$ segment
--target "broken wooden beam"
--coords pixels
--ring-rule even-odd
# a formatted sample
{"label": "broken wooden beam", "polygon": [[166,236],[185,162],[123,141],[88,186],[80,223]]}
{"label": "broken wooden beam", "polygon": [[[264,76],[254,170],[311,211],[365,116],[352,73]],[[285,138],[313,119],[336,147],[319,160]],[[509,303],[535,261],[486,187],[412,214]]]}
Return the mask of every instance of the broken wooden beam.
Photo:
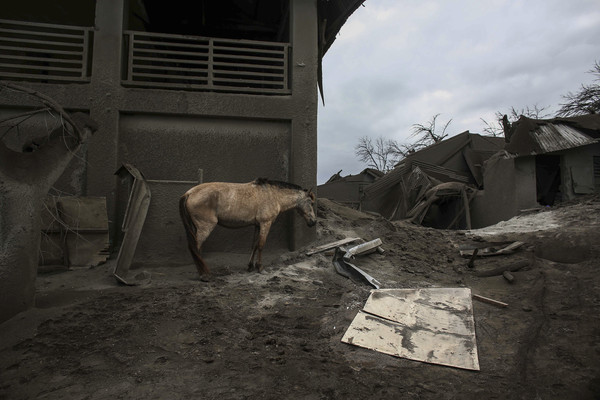
{"label": "broken wooden beam", "polygon": [[312,249],[305,253],[308,256],[324,251],[338,247],[342,245],[356,241],[360,240],[362,239],[355,237],[357,238],[347,238],[333,242],[318,246]]}

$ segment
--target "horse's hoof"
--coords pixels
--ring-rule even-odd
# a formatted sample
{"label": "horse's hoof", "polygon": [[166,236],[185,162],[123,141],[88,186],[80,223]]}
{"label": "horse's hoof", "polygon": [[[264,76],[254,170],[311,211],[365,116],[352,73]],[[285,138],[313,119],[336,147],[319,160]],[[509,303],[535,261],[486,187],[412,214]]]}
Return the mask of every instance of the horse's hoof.
{"label": "horse's hoof", "polygon": [[205,282],[209,282],[211,281],[211,277],[210,274],[204,274],[200,275],[200,281]]}
{"label": "horse's hoof", "polygon": [[249,263],[248,266],[247,270],[248,272],[252,272],[254,270],[255,266],[251,263]]}
{"label": "horse's hoof", "polygon": [[263,266],[260,263],[258,266],[257,264],[257,269],[258,273],[262,273],[264,270]]}

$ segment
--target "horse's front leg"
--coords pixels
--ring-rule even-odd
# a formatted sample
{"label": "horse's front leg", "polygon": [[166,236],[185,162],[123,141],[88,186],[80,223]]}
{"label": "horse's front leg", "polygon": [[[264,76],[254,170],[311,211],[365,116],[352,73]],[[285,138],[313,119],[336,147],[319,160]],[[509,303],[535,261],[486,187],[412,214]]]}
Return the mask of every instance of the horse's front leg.
{"label": "horse's front leg", "polygon": [[255,226],[254,234],[253,238],[252,251],[248,265],[248,270],[249,272],[253,270],[255,268],[254,259],[256,252],[258,244],[259,232],[260,228],[259,224]]}
{"label": "horse's front leg", "polygon": [[256,267],[259,273],[263,271],[262,260],[262,251],[266,241],[272,222],[271,220],[260,225],[259,235],[257,247],[258,253]]}

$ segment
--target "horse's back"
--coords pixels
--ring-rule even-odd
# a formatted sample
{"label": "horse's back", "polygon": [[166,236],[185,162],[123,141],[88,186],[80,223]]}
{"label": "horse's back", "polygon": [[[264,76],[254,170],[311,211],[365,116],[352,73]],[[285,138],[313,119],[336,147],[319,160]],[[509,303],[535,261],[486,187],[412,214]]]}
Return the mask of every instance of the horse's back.
{"label": "horse's back", "polygon": [[247,183],[208,182],[196,186],[187,191],[183,196],[187,196],[187,207],[193,212],[197,214],[202,214],[208,217],[215,217],[220,220],[240,220],[253,219],[255,215],[255,208],[254,206],[256,194],[255,185]]}

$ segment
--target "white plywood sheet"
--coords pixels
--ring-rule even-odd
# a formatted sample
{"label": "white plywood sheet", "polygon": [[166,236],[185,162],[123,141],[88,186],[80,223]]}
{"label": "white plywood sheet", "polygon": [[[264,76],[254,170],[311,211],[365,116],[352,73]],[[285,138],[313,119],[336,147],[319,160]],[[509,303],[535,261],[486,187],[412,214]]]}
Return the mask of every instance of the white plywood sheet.
{"label": "white plywood sheet", "polygon": [[373,290],[362,311],[359,312],[342,338],[343,342],[378,351],[383,353],[414,360],[479,371],[479,366],[472,309],[471,292],[469,288],[427,288],[425,289],[389,289]]}

